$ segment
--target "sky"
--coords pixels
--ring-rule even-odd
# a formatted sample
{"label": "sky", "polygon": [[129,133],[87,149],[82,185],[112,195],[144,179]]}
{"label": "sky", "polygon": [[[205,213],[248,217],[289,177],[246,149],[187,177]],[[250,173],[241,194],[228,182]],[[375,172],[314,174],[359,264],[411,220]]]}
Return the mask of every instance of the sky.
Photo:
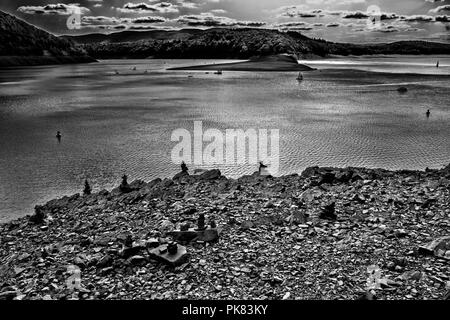
{"label": "sky", "polygon": [[311,37],[341,42],[367,43],[406,40],[424,40],[444,42],[450,42],[450,0],[163,0],[55,0],[0,0],[0,9],[17,16],[28,22],[55,34],[107,33],[128,30],[140,30],[223,27],[232,28],[251,27],[298,31]]}

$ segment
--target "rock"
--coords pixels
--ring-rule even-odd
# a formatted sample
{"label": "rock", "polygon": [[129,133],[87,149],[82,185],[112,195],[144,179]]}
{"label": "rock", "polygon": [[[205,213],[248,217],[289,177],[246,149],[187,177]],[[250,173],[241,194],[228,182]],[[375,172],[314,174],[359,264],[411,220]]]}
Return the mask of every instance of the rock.
{"label": "rock", "polygon": [[99,268],[104,268],[110,266],[113,262],[113,258],[109,255],[105,255],[97,262],[96,266]]}
{"label": "rock", "polygon": [[364,204],[366,200],[365,197],[359,194],[355,194],[352,199],[352,201],[355,201],[362,204],[363,202]]}
{"label": "rock", "polygon": [[17,291],[2,291],[4,292],[0,292],[0,300],[12,300],[18,295]]}
{"label": "rock", "polygon": [[43,207],[38,205],[36,206],[35,207],[35,214],[28,219],[33,223],[38,224],[39,224],[43,223],[45,219],[46,215],[46,214]]}
{"label": "rock", "polygon": [[423,245],[419,246],[419,250],[418,250],[420,254],[429,255],[434,255],[438,257],[446,259],[450,259],[446,254],[447,251],[450,251],[450,236],[444,236],[446,237],[441,237],[430,242],[425,245]]}
{"label": "rock", "polygon": [[448,291],[444,294],[443,299],[444,300],[450,300],[450,290],[446,290]]}
{"label": "rock", "polygon": [[319,215],[320,218],[323,219],[333,220],[337,220],[337,216],[335,212],[335,202],[333,202],[323,207]]}
{"label": "rock", "polygon": [[353,172],[349,170],[345,170],[345,171],[338,172],[335,176],[335,180],[340,183],[348,183],[352,178]]}
{"label": "rock", "polygon": [[267,209],[274,208],[275,208],[275,204],[274,206],[273,202],[269,201],[265,203],[264,208],[269,208]]}
{"label": "rock", "polygon": [[309,167],[304,170],[301,174],[302,177],[305,178],[309,178],[315,175],[318,170],[319,172],[319,167],[317,166],[313,167]]}
{"label": "rock", "polygon": [[159,240],[155,238],[151,238],[144,242],[146,243],[146,248],[155,248],[159,246],[160,245]]}
{"label": "rock", "polygon": [[14,268],[14,272],[16,277],[20,275],[20,274],[26,270],[25,268],[15,267]]}
{"label": "rock", "polygon": [[253,221],[247,220],[242,222],[240,228],[243,230],[248,230],[255,227],[255,225]]}
{"label": "rock", "polygon": [[303,212],[298,210],[298,207],[294,206],[294,208],[291,207],[291,210],[292,208],[294,212],[288,217],[288,222],[291,224],[298,224],[302,225],[306,224],[308,215],[307,214]]}
{"label": "rock", "polygon": [[128,262],[133,265],[137,266],[145,264],[146,262],[147,261],[145,257],[139,255],[135,255],[128,259]]}
{"label": "rock", "polygon": [[178,173],[171,179],[175,181],[175,180],[179,180],[185,177],[188,177],[189,175],[189,173],[187,172],[182,172],[184,171]]}
{"label": "rock", "polygon": [[167,249],[168,245],[165,244],[149,251],[150,257],[154,259],[162,262],[170,266],[175,267],[183,264],[187,262],[189,255],[187,252],[186,247],[182,246],[183,245],[178,245],[177,252],[174,254],[169,254]]}
{"label": "rock", "polygon": [[333,183],[335,179],[335,174],[330,172],[325,172],[327,173],[323,174],[319,183],[319,185],[326,184],[333,184]]}
{"label": "rock", "polygon": [[381,278],[383,279],[379,279],[379,284],[380,284],[382,288],[386,288],[395,287],[401,286],[401,283],[399,283],[390,279],[386,278]]}
{"label": "rock", "polygon": [[358,297],[357,300],[369,300],[367,301],[377,300],[377,298],[374,290],[369,290],[371,291],[368,291]]}
{"label": "rock", "polygon": [[140,246],[134,246],[130,247],[122,246],[124,247],[120,250],[119,254],[122,258],[127,259],[132,256],[137,255],[140,253],[143,248]]}
{"label": "rock", "polygon": [[26,253],[19,255],[17,259],[20,262],[24,262],[28,260],[31,256],[30,254]]}
{"label": "rock", "polygon": [[197,240],[207,242],[214,242],[218,241],[219,237],[219,232],[217,228],[208,228],[205,230],[201,231],[197,231],[198,233]]}
{"label": "rock", "polygon": [[207,171],[200,175],[199,178],[201,180],[215,180],[221,177],[221,173],[220,170],[216,169],[208,171]]}
{"label": "rock", "polygon": [[181,225],[180,226],[180,231],[188,231],[190,229],[190,225],[189,223],[185,223]]}
{"label": "rock", "polygon": [[207,228],[204,230],[196,230],[192,228],[186,231],[178,230],[168,233],[175,241],[182,242],[200,241],[207,242],[216,242],[219,238],[219,233],[217,228]]}
{"label": "rock", "polygon": [[403,273],[401,277],[404,280],[412,280],[417,281],[421,279],[422,277],[422,272],[418,271],[410,271]]}
{"label": "rock", "polygon": [[185,215],[192,215],[196,213],[197,211],[198,210],[194,207],[189,207],[191,208],[186,208],[188,209],[184,210],[182,214]]}
{"label": "rock", "polygon": [[104,268],[100,270],[100,275],[105,276],[111,273],[114,269],[113,267],[106,267],[108,268]]}
{"label": "rock", "polygon": [[174,228],[174,224],[168,220],[163,220],[165,221],[162,221],[159,228],[161,232],[171,232]]}

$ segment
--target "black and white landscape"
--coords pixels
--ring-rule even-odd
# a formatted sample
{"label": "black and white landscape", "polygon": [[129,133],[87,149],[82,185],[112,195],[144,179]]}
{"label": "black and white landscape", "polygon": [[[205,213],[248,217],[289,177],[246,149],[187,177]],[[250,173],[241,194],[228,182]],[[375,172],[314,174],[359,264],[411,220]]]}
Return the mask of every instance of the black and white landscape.
{"label": "black and white landscape", "polygon": [[450,1],[410,0],[395,1],[349,0],[305,1],[301,0],[129,1],[87,0],[80,1],[2,0],[0,7],[0,300],[205,300],[450,300],[450,54],[449,21]]}

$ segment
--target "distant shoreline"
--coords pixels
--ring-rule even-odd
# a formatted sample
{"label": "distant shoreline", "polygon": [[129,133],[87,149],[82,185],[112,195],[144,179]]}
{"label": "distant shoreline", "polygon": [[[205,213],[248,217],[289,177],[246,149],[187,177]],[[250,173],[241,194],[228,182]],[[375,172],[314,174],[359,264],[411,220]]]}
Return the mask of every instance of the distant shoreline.
{"label": "distant shoreline", "polygon": [[84,63],[88,63],[99,62],[95,59],[87,56],[0,56],[0,68],[12,67],[29,66],[52,65],[71,64]]}

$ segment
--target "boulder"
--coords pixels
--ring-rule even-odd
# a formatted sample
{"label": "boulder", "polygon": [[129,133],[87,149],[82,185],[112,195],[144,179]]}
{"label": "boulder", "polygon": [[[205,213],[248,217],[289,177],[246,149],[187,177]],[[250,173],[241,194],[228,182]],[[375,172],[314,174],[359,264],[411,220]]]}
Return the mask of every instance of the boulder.
{"label": "boulder", "polygon": [[176,181],[174,180],[179,180],[185,177],[188,177],[189,175],[189,173],[187,172],[180,172],[176,174],[172,179],[172,180]]}
{"label": "boulder", "polygon": [[46,214],[43,207],[41,206],[35,206],[35,214],[28,219],[33,223],[38,224],[39,224],[43,223],[46,217]]}
{"label": "boulder", "polygon": [[215,180],[221,177],[221,173],[220,170],[216,169],[212,170],[210,170],[205,172],[199,176],[199,179],[202,180]]}

